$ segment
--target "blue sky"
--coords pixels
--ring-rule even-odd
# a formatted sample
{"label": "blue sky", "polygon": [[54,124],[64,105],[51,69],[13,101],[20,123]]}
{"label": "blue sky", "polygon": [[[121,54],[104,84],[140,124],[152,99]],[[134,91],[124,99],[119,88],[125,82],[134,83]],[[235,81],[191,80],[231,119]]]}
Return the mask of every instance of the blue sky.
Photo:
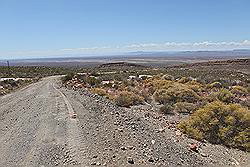
{"label": "blue sky", "polygon": [[164,50],[168,51],[179,50],[218,50],[240,48],[250,48],[250,0],[0,0],[0,58],[33,57],[42,57],[67,54],[97,54],[127,52],[140,50],[149,51],[160,51]]}

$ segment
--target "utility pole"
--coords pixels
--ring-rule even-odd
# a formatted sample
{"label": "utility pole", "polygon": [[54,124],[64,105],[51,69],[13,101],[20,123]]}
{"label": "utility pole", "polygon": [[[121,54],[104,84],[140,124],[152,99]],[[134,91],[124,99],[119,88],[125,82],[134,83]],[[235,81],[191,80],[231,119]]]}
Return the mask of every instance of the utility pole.
{"label": "utility pole", "polygon": [[10,65],[8,60],[7,62],[8,70],[8,74],[9,76],[7,77],[10,77]]}

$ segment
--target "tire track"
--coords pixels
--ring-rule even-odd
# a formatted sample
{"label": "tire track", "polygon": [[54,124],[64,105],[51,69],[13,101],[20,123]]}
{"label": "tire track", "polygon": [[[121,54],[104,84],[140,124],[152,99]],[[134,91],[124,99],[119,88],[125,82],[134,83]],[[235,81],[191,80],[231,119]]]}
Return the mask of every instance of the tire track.
{"label": "tire track", "polygon": [[82,137],[77,124],[78,120],[75,112],[71,104],[65,95],[60,90],[56,88],[54,84],[53,83],[53,88],[60,94],[63,99],[64,103],[65,102],[68,113],[67,123],[68,147],[69,151],[70,151],[68,155],[67,156],[71,158],[68,160],[66,159],[64,163],[72,165],[86,164],[86,161],[84,156],[82,153],[84,152],[83,149],[81,141]]}

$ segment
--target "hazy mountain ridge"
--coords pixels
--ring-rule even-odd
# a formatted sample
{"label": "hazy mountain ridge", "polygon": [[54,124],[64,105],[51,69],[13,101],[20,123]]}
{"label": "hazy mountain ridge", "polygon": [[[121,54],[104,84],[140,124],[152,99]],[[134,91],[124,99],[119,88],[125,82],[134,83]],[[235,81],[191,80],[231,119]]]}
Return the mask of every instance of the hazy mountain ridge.
{"label": "hazy mountain ridge", "polygon": [[[222,51],[192,51],[170,52],[145,52],[141,51],[135,52],[130,52],[125,54],[117,55],[90,56],[83,56],[77,55],[80,57],[73,57],[75,56],[67,57],[59,57],[45,58],[23,59],[9,60],[12,66],[61,66],[59,65],[68,66],[96,66],[105,63],[121,62],[122,61],[131,63],[135,63],[147,65],[159,66],[171,64],[191,63],[210,60],[214,60],[244,58],[250,58],[250,50],[246,49],[245,50],[241,49],[242,50]],[[0,66],[5,66],[7,60],[0,60]]]}

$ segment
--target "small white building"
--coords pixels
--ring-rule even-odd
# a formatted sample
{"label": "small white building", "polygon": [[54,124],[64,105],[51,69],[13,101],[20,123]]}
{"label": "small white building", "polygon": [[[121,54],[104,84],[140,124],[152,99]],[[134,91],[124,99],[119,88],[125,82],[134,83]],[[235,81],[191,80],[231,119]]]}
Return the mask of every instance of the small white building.
{"label": "small white building", "polygon": [[88,73],[76,73],[79,75],[83,75],[84,76],[88,75]]}
{"label": "small white building", "polygon": [[139,79],[146,79],[154,77],[151,75],[139,75]]}
{"label": "small white building", "polygon": [[136,79],[136,76],[129,76],[128,79],[131,80]]}
{"label": "small white building", "polygon": [[114,84],[114,81],[103,81],[100,83],[104,85],[109,84]]}

